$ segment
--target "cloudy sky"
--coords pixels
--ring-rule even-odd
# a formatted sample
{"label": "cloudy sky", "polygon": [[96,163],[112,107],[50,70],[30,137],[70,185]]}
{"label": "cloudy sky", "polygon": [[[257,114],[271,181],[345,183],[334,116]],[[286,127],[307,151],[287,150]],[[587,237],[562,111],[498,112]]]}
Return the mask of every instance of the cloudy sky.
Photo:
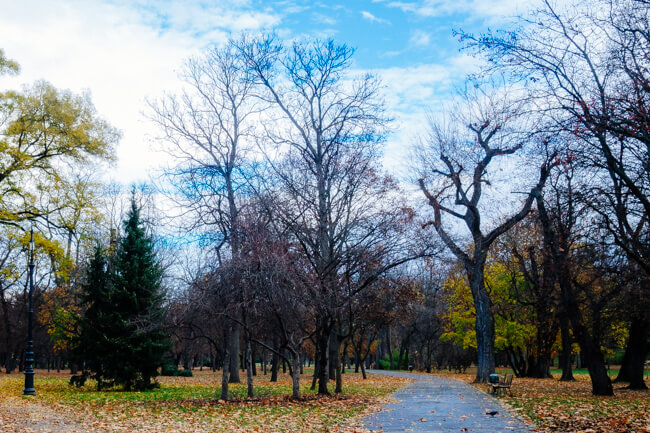
{"label": "cloudy sky", "polygon": [[272,30],[285,38],[306,36],[329,37],[355,47],[354,69],[369,70],[383,78],[390,113],[396,120],[386,155],[386,165],[397,167],[403,151],[412,141],[427,110],[436,108],[453,93],[453,89],[474,66],[474,61],[459,51],[459,45],[452,35],[453,28],[479,32],[503,26],[509,17],[526,10],[533,0],[343,0],[337,1],[269,0],[0,0],[0,44],[7,56],[21,63],[22,73],[16,77],[0,77],[0,88],[17,88],[41,78],[76,92],[89,90],[99,113],[124,134],[118,149],[119,163],[109,172],[109,177],[125,183],[144,180],[164,162],[164,155],[154,152],[156,131],[143,116],[146,97],[155,97],[178,88],[176,72],[184,59],[213,44],[218,44],[242,31],[257,32]]}

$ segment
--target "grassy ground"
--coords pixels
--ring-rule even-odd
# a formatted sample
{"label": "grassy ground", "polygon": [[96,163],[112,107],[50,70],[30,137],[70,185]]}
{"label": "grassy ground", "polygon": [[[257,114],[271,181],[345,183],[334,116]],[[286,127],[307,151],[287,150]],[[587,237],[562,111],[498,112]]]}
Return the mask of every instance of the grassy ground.
{"label": "grassy ground", "polygon": [[[72,425],[68,428],[39,430],[37,421],[32,428],[10,431],[81,431],[126,432],[132,431],[153,432],[310,432],[355,431],[354,420],[378,407],[387,395],[404,385],[408,380],[384,377],[373,377],[364,381],[359,374],[346,373],[344,377],[344,393],[339,396],[320,398],[307,388],[310,383],[310,376],[302,376],[304,400],[296,402],[290,400],[291,383],[288,375],[282,375],[275,385],[268,382],[269,376],[257,376],[255,390],[257,398],[245,399],[246,384],[231,385],[231,394],[236,399],[228,402],[218,400],[220,375],[209,371],[195,372],[195,377],[159,377],[160,389],[146,392],[94,391],[92,382],[80,389],[67,385],[69,374],[36,372],[37,397],[16,397],[22,394],[23,376],[18,374],[0,376],[0,398],[12,406],[12,411],[36,413],[35,407],[47,413],[46,425]],[[4,425],[21,426],[20,420],[11,419],[5,413]],[[53,421],[53,414],[57,414],[61,419]]]}
{"label": "grassy ground", "polygon": [[[574,371],[577,382],[561,382],[556,379],[538,379],[514,378],[511,395],[497,397],[504,403],[539,427],[538,431],[570,433],[578,432],[587,433],[650,433],[650,391],[633,391],[624,389],[624,385],[615,384],[615,397],[599,397],[591,395],[591,383],[588,375]],[[476,374],[469,371],[465,374],[440,373],[472,383]],[[474,384],[478,389],[487,390],[486,384]]]}

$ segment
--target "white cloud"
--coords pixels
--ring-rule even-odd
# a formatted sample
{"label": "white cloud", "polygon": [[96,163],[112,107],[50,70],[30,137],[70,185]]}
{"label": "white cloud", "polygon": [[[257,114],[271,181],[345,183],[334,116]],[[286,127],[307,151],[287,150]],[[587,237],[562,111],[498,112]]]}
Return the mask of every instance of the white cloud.
{"label": "white cloud", "polygon": [[420,47],[425,47],[429,45],[431,41],[431,36],[429,33],[422,30],[413,31],[409,40],[409,44]]}
{"label": "white cloud", "polygon": [[430,113],[434,115],[448,105],[454,94],[455,87],[458,83],[467,73],[475,71],[476,65],[471,66],[466,55],[462,55],[451,59],[446,64],[427,64],[405,67],[395,67],[375,70],[371,72],[381,78],[384,85],[384,93],[388,111],[394,116],[393,133],[389,138],[385,148],[384,164],[388,169],[404,177],[408,177],[410,168],[408,160],[409,150],[419,135],[423,133],[427,122],[427,115]]}
{"label": "white cloud", "polygon": [[367,11],[362,11],[360,12],[363,18],[371,22],[373,22],[383,24],[389,24],[391,23],[387,20],[377,17],[371,13]]}
{"label": "white cloud", "polygon": [[413,2],[394,1],[387,3],[388,7],[396,8],[408,13],[413,13],[422,17],[435,17],[453,14],[454,13],[467,13],[480,18],[485,18],[511,16],[523,12],[535,4],[535,0],[422,0]]}
{"label": "white cloud", "polygon": [[175,72],[186,58],[194,54],[207,44],[225,41],[230,31],[255,30],[277,24],[281,18],[266,11],[240,12],[236,9],[247,3],[242,1],[225,4],[194,1],[190,2],[128,1],[76,0],[52,2],[48,0],[23,0],[19,2],[3,2],[0,18],[0,40],[7,55],[20,63],[22,70],[18,77],[0,77],[0,88],[16,88],[39,79],[46,79],[57,87],[79,92],[89,90],[99,114],[124,133],[117,150],[118,164],[108,175],[126,183],[145,180],[149,172],[164,164],[166,156],[152,152],[152,137],[158,134],[142,114],[145,109],[145,98],[160,96],[163,92],[177,90],[180,84]]}
{"label": "white cloud", "polygon": [[328,26],[333,26],[337,24],[337,22],[334,18],[324,14],[318,13],[314,13],[312,16],[316,22],[324,24]]}

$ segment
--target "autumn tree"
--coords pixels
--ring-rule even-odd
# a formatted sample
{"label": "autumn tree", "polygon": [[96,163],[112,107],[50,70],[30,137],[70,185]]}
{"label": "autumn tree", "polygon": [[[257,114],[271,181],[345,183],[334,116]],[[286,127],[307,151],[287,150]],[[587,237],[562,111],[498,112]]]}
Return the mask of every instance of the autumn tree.
{"label": "autumn tree", "polygon": [[[170,95],[150,104],[153,120],[161,129],[168,153],[174,158],[175,166],[167,172],[168,179],[176,191],[172,196],[182,207],[185,214],[184,223],[214,244],[215,254],[219,261],[237,260],[241,244],[238,223],[242,197],[247,195],[246,184],[251,163],[249,154],[251,143],[252,117],[258,109],[251,97],[253,83],[248,79],[242,59],[230,44],[222,48],[212,47],[198,57],[189,59],[182,70],[181,77],[187,89],[178,96]],[[231,337],[229,382],[239,382],[240,326],[234,322]]]}
{"label": "autumn tree", "polygon": [[39,208],[39,191],[50,191],[60,187],[59,163],[66,161],[73,163],[83,163],[93,158],[112,159],[112,148],[120,134],[98,117],[88,95],[78,96],[68,91],[59,91],[47,82],[38,82],[23,93],[11,91],[2,94],[0,149],[3,162],[0,166],[0,223],[17,225],[23,220],[46,216],[45,209]]}
{"label": "autumn tree", "polygon": [[[330,356],[330,340],[337,348],[341,342],[340,334],[334,335],[339,311],[346,303],[341,279],[346,261],[371,249],[387,258],[405,244],[385,242],[379,247],[381,235],[389,236],[393,229],[410,214],[405,207],[381,208],[394,191],[390,179],[383,175],[378,165],[387,119],[384,115],[378,80],[371,76],[350,77],[349,72],[353,49],[330,40],[298,42],[286,46],[271,35],[258,38],[242,38],[234,43],[255,86],[255,97],[270,105],[262,114],[260,139],[267,158],[271,181],[266,184],[272,193],[280,197],[275,214],[282,224],[291,232],[306,258],[313,275],[310,290],[313,304],[318,306],[315,319],[317,358],[318,393],[328,395],[329,365],[337,361]],[[355,270],[353,293],[357,293],[387,269],[404,260],[403,254],[394,253],[392,260],[385,260],[368,274]]]}
{"label": "autumn tree", "polygon": [[[557,288],[551,252],[544,247],[539,220],[536,213],[532,212],[525,220],[502,238],[495,259],[500,262],[509,276],[509,297],[518,308],[509,308],[515,312],[514,316],[515,322],[518,316],[526,321],[518,320],[526,325],[534,327],[535,333],[527,345],[519,375],[524,375],[528,377],[551,378],[550,368],[555,348],[559,327],[558,315],[559,295]],[[570,350],[562,356],[570,356]],[[566,346],[563,351],[567,352]]]}
{"label": "autumn tree", "polygon": [[[647,56],[648,38],[647,27],[649,6],[646,0],[610,0],[557,8],[548,1],[521,21],[518,29],[494,32],[479,36],[461,35],[471,49],[486,57],[493,67],[511,73],[559,130],[573,135],[575,145],[572,149],[579,159],[587,177],[597,173],[602,182],[592,185],[585,193],[599,217],[599,223],[608,229],[617,247],[623,250],[631,261],[648,276],[647,222],[650,209],[647,169],[648,121],[648,77]],[[633,314],[630,348],[634,366],[629,377],[632,388],[646,388],[642,378],[644,356],[636,349],[645,347],[648,329],[647,316],[639,311]],[[598,379],[592,376],[595,394],[610,395],[612,391],[601,365]],[[648,288],[647,279],[632,291],[642,311],[647,310]]]}
{"label": "autumn tree", "polygon": [[[304,257],[292,242],[287,234],[277,230],[266,212],[257,212],[256,215],[249,212],[242,229],[244,254],[237,265],[246,291],[244,309],[250,312],[244,316],[246,320],[247,342],[247,354],[249,366],[253,361],[250,357],[250,341],[255,340],[279,357],[288,358],[291,364],[292,386],[292,399],[300,399],[300,374],[301,356],[304,342],[315,332],[310,317],[316,310],[309,295],[308,287],[313,284]],[[269,330],[275,338],[275,344],[267,344],[254,331],[261,328]],[[285,352],[291,356],[285,357]]]}
{"label": "autumn tree", "polygon": [[[39,314],[38,325],[44,320],[55,345],[42,350],[41,354],[66,346],[63,337],[71,335],[66,324],[70,310],[65,308],[72,297],[71,283],[76,263],[83,251],[79,240],[91,229],[81,221],[92,214],[96,223],[99,214],[87,189],[82,199],[80,185],[96,185],[89,176],[84,177],[81,173],[113,159],[113,149],[119,137],[119,133],[98,116],[88,94],[78,95],[66,90],[59,90],[46,82],[40,81],[19,91],[9,90],[0,93],[0,225],[7,226],[8,239],[21,239],[25,236],[12,232],[16,230],[25,231],[28,224],[35,226],[37,244],[43,263],[37,267],[37,298],[44,308]],[[13,303],[18,307],[23,301],[17,286],[11,283],[14,272],[9,271],[3,290],[8,305]],[[17,63],[5,57],[0,49],[0,74],[19,72]],[[6,338],[11,339],[12,329],[5,323]]]}
{"label": "autumn tree", "polygon": [[[534,142],[531,125],[524,126],[529,119],[524,116],[524,103],[508,96],[504,88],[485,89],[479,86],[470,85],[463,95],[463,104],[450,113],[448,125],[432,120],[428,134],[417,150],[420,178],[418,183],[433,213],[431,221],[426,224],[432,226],[448,248],[463,265],[471,289],[476,315],[476,332],[478,359],[476,382],[487,382],[489,374],[494,373],[494,317],[490,305],[490,297],[485,285],[485,266],[490,248],[494,242],[528,214],[536,196],[540,193],[548,175],[548,165],[543,162],[535,184],[524,193],[525,198],[517,211],[509,215],[503,213],[486,223],[482,221],[486,205],[481,201],[485,191],[499,179],[490,170],[502,159],[524,149],[531,149]],[[453,219],[461,224],[469,236],[469,242],[464,245],[456,238],[452,223]]]}

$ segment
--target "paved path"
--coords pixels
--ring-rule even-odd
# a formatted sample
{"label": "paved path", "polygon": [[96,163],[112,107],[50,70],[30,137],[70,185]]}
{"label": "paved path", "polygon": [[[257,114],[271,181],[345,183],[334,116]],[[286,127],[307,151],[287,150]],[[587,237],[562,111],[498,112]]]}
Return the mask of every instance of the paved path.
{"label": "paved path", "polygon": [[[530,428],[514,416],[495,398],[461,381],[442,377],[395,372],[390,372],[371,370],[372,373],[417,379],[415,382],[398,391],[392,395],[396,401],[385,406],[382,410],[366,418],[363,425],[370,430],[388,432],[429,432],[433,433],[464,432],[484,433],[515,432],[531,432]],[[498,415],[490,416],[485,413],[498,410]]]}

